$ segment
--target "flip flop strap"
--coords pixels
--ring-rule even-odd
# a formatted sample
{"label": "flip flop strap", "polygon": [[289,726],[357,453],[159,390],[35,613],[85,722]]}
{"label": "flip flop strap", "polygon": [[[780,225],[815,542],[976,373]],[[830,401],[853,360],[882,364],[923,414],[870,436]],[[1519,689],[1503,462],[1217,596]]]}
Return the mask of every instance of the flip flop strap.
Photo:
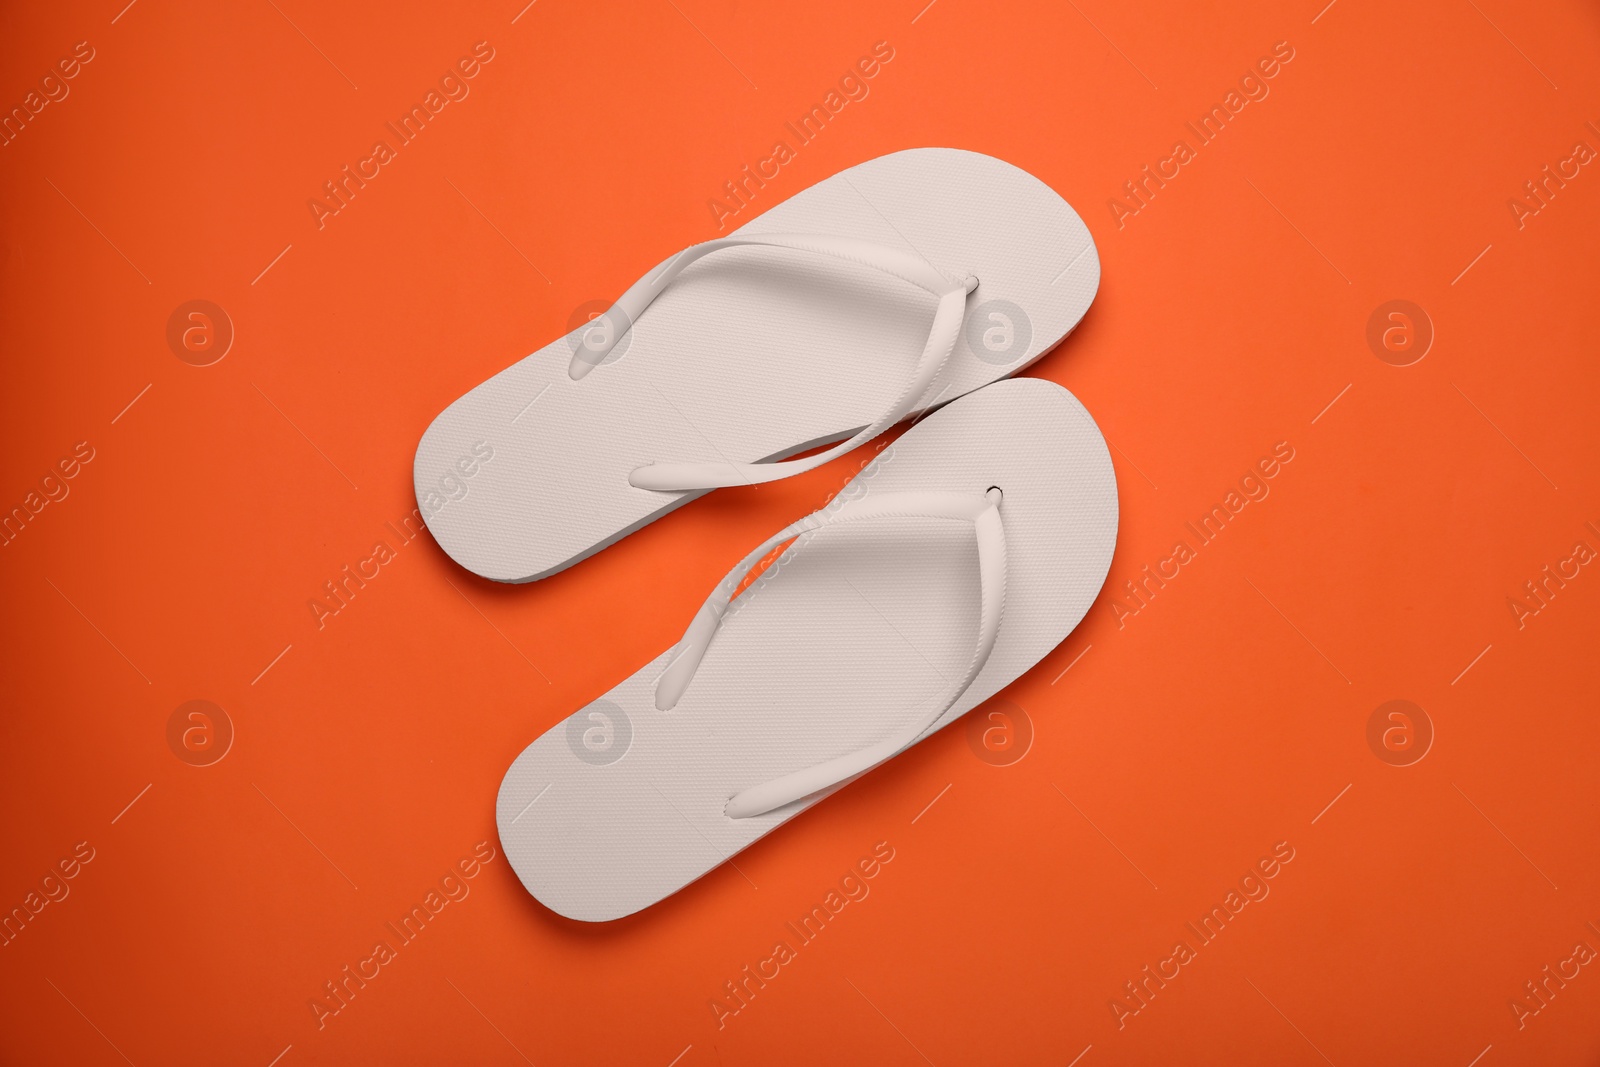
{"label": "flip flop strap", "polygon": [[995,644],[1004,604],[1006,557],[1004,531],[999,509],[1001,490],[992,487],[983,495],[949,492],[900,492],[879,494],[807,516],[767,540],[732,569],[698,611],[656,687],[656,708],[664,712],[674,707],[688,687],[746,573],[776,547],[804,533],[840,523],[895,518],[920,517],[971,522],[976,537],[980,578],[980,616],[977,645],[964,673],[930,712],[880,742],[742,791],[729,800],[724,811],[731,818],[751,818],[854,778],[891,758],[920,739],[968,689],[989,658]]}
{"label": "flip flop strap", "polygon": [[939,302],[924,348],[913,368],[910,379],[885,411],[855,435],[821,452],[799,459],[771,463],[661,462],[642,466],[630,473],[629,483],[637,488],[678,492],[769,482],[809,471],[847,452],[901,420],[927,390],[952,351],[963,320],[966,294],[976,288],[977,279],[969,275],[953,281],[918,257],[893,248],[845,237],[796,234],[751,234],[726,237],[691,246],[652,270],[622,294],[613,306],[589,326],[568,367],[572,380],[583,378],[607,357],[641,314],[690,264],[713,252],[732,247],[763,246],[835,258],[879,270],[939,297]]}

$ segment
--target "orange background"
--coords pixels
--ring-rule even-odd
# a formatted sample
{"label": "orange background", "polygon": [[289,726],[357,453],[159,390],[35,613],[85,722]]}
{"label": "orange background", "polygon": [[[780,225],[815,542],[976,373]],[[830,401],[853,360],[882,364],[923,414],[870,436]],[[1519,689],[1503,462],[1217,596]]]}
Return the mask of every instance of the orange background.
{"label": "orange background", "polygon": [[[1600,19],[1589,4],[1385,3],[997,5],[958,0],[765,6],[720,0],[357,5],[116,1],[8,6],[0,21],[0,103],[10,109],[80,40],[96,55],[0,154],[0,326],[4,355],[0,504],[12,509],[82,440],[95,456],[0,554],[5,630],[0,908],[18,908],[79,841],[95,856],[0,954],[0,1045],[5,1063],[925,1063],[1594,1064],[1600,1055],[1600,968],[1586,966],[1520,1027],[1510,1000],[1600,932],[1596,631],[1600,578],[1588,565],[1520,628],[1506,601],[1584,540],[1598,550],[1596,295],[1600,172],[1589,164],[1521,227],[1507,202],[1581,140],[1600,149]],[[873,773],[658,907],[606,926],[566,922],[535,903],[499,854],[492,805],[502,773],[523,746],[675,641],[702,596],[753,542],[823,503],[856,462],[694,503],[570,571],[527,587],[500,587],[463,573],[425,536],[402,546],[385,525],[411,513],[413,450],[429,419],[468,388],[564,332],[580,304],[614,296],[654,262],[717,231],[706,203],[882,39],[896,56],[739,220],[847,166],[898,149],[935,144],[987,152],[1034,172],[1080,210],[1097,239],[1105,280],[1080,330],[1031,370],[1076,392],[1113,444],[1124,511],[1108,590],[1065,644],[1005,694],[1032,724],[1032,748],[1008,767],[980,759],[961,723]],[[412,144],[320,230],[307,203],[480,40],[495,56]],[[1270,487],[1134,616],[1118,618],[1112,598],[1280,440],[1296,451]],[[470,888],[322,1027],[309,1003],[482,840],[496,851]],[[1295,59],[1121,229],[1108,203],[1281,40]],[[720,1026],[711,1002],[881,840],[896,856],[813,944]],[[1295,850],[1270,887],[1120,1028],[1111,1003],[1280,841]],[[225,308],[237,337],[220,363],[192,367],[167,347],[167,317],[191,298]],[[1391,298],[1419,303],[1437,334],[1420,363],[1392,367],[1366,345],[1367,317]],[[1367,744],[1368,716],[1392,698],[1416,702],[1437,734],[1421,762],[1393,767]],[[221,706],[236,734],[220,763],[192,767],[167,745],[168,718],[194,698]],[[306,602],[382,539],[397,556],[320,631]]]}

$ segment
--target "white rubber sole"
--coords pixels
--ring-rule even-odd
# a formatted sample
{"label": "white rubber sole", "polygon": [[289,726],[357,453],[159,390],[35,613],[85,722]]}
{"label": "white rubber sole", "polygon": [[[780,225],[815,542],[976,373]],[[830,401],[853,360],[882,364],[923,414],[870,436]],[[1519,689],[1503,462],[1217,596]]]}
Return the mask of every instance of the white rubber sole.
{"label": "white rubber sole", "polygon": [[[462,396],[433,421],[421,440],[413,467],[416,496],[435,539],[462,567],[506,583],[531,581],[562,570],[699,495],[634,488],[627,475],[644,464],[669,461],[753,462],[779,458],[849,437],[887,408],[907,380],[928,334],[935,303],[932,295],[869,268],[765,248],[726,249],[693,264],[648,308],[612,355],[579,381],[568,375],[579,332],[558,339]],[[824,234],[857,238],[915,253],[948,274],[975,273],[980,284],[967,298],[963,335],[915,410],[938,405],[1021,370],[1061,340],[1085,314],[1099,285],[1099,259],[1086,225],[1061,197],[1027,172],[986,155],[953,149],[915,149],[883,156],[836,174],[756,218],[735,232]],[[659,257],[647,254],[631,267],[625,284],[652,267]]]}
{"label": "white rubber sole", "polygon": [[[910,726],[970,660],[979,618],[976,550],[970,529],[931,519],[897,519],[890,522],[829,527],[802,536],[732,604],[686,692],[670,712],[656,710],[655,684],[671,657],[670,649],[539,738],[516,759],[501,785],[495,814],[505,853],[530,893],[551,909],[573,919],[603,922],[637,912],[693,881],[828,794],[814,795],[761,816],[732,820],[723,808],[742,789],[868,746]],[[843,493],[847,496],[914,490],[981,493],[999,485],[1007,557],[1004,608],[994,650],[969,690],[921,736],[943,727],[1031,669],[1076,627],[1100,590],[1114,549],[1118,512],[1115,478],[1105,442],[1083,405],[1058,384],[1019,378],[981,389],[924,418],[860,472]]]}

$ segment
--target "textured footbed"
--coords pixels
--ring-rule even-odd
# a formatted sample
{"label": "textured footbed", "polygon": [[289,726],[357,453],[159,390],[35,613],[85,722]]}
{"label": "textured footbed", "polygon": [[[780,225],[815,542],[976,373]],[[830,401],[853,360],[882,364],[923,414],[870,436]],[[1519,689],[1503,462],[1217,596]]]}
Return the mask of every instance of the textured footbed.
{"label": "textured footbed", "polygon": [[[671,648],[542,736],[515,759],[498,792],[497,822],[505,853],[529,891],[552,910],[574,919],[603,922],[635,912],[683,887],[822,798],[817,794],[761,816],[734,821],[723,813],[728,798],[748,787],[860,749],[927,715],[963,672],[976,646],[980,595],[976,543],[970,524],[930,519],[893,519],[825,528],[802,536],[733,602],[687,691],[671,712],[656,711],[653,686],[673,653]],[[1102,586],[1114,548],[1119,506],[1106,443],[1086,410],[1066,389],[1044,380],[1016,378],[981,389],[924,418],[862,470],[843,494],[847,498],[907,490],[973,492],[1000,486],[1008,567],[1003,612],[994,652],[969,689],[924,735],[946,725],[1031,669],[1076,627]]]}
{"label": "textured footbed", "polygon": [[[630,471],[655,461],[763,461],[847,437],[874,420],[903,388],[928,336],[936,303],[934,296],[868,267],[770,248],[734,248],[694,262],[642,315],[608,360],[577,382],[567,374],[578,333],[558,339],[462,396],[435,420],[421,439],[414,466],[415,493],[434,538],[460,565],[491,579],[520,583],[553,574],[700,494],[643,490],[627,483]],[[968,295],[962,336],[916,410],[941,404],[1026,367],[1068,333],[1085,314],[1099,283],[1099,260],[1086,225],[1060,196],[1028,173],[993,157],[954,149],[914,149],[880,157],[836,174],[761,215],[736,232],[825,234],[852,237],[916,253],[950,276],[977,275],[980,285]],[[633,264],[629,282],[665,258],[670,248]]]}

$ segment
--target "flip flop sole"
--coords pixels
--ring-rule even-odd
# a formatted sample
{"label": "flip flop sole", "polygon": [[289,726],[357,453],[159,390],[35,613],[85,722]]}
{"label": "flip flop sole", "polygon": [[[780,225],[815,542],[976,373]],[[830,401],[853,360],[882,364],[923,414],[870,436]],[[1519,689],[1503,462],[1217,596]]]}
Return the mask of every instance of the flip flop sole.
{"label": "flip flop sole", "polygon": [[[733,820],[723,813],[728,798],[748,787],[863,748],[924,716],[970,659],[978,625],[980,589],[972,531],[936,519],[897,519],[891,523],[843,524],[804,535],[733,602],[687,691],[670,712],[656,710],[655,684],[673,654],[671,649],[540,737],[516,759],[501,785],[496,818],[506,855],[529,891],[552,910],[576,920],[605,921],[633,913],[677,891],[822,798],[816,794],[761,816]],[[1001,486],[1007,562],[1003,613],[994,651],[969,689],[922,736],[946,725],[1031,669],[1075,628],[1104,584],[1119,520],[1115,479],[1104,439],[1083,406],[1062,387],[1039,379],[1018,379],[983,388],[926,417],[865,467],[844,493],[851,497],[914,490],[974,492]]]}
{"label": "flip flop sole", "polygon": [[[886,410],[906,381],[928,335],[935,302],[931,295],[867,267],[761,247],[726,249],[694,263],[649,307],[607,360],[577,381],[568,372],[580,331],[558,339],[467,393],[439,415],[422,437],[413,467],[416,496],[435,540],[463,567],[494,580],[519,583],[548,576],[607,546],[702,493],[651,491],[629,485],[629,472],[652,462],[710,460],[749,462],[780,458],[848,437]],[[1099,260],[1085,223],[1060,196],[1023,170],[986,155],[951,149],[915,149],[873,159],[824,180],[741,227],[743,233],[807,233],[851,237],[915,253],[950,275],[976,274],[980,285],[968,295],[963,333],[920,407],[936,406],[1025,368],[1067,334],[1085,314],[1099,283]]]}

